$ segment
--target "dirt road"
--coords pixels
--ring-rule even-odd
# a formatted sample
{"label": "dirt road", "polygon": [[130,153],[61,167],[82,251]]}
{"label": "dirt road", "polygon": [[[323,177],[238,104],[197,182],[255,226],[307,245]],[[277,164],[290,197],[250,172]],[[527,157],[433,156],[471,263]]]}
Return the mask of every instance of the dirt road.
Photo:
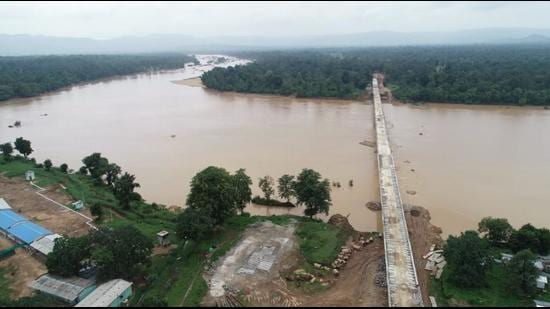
{"label": "dirt road", "polygon": [[378,268],[384,257],[384,245],[382,240],[376,240],[360,251],[354,253],[346,266],[341,271],[339,278],[329,290],[320,294],[314,296],[308,301],[304,302],[304,306],[319,307],[325,306],[332,307],[350,306],[363,307],[374,307],[387,306],[387,293],[386,288],[375,285],[375,278],[379,270]]}

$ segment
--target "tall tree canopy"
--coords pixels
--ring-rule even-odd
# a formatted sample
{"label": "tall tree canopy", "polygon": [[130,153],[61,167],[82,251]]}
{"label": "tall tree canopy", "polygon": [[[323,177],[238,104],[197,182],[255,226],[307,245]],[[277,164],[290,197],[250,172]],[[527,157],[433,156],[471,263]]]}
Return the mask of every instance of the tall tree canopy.
{"label": "tall tree canopy", "polygon": [[301,50],[269,52],[243,52],[238,55],[256,60],[253,64],[228,68],[217,68],[204,74],[201,79],[207,87],[224,91],[294,95],[298,97],[323,97],[356,98],[364,94],[366,86],[370,83],[372,72],[383,72],[385,76],[385,83],[392,88],[394,97],[406,101],[421,101],[477,104],[550,105],[550,44],[530,45],[517,45],[382,47],[364,48]]}
{"label": "tall tree canopy", "polygon": [[328,179],[322,179],[319,173],[311,169],[303,169],[301,173],[298,175],[296,180],[293,184],[293,189],[296,195],[298,205],[305,205],[306,207],[304,214],[307,216],[312,217],[320,213],[328,215],[331,204],[331,200],[330,193],[331,189]]}
{"label": "tall tree canopy", "polygon": [[507,219],[503,218],[497,218],[487,217],[483,218],[479,225],[478,231],[483,234],[491,243],[496,245],[501,244],[508,242],[514,230],[512,226],[509,223]]}
{"label": "tall tree canopy", "polygon": [[17,151],[24,155],[25,159],[26,158],[33,152],[33,150],[31,146],[31,142],[21,137],[20,137],[16,139],[14,144]]}
{"label": "tall tree canopy", "polygon": [[216,225],[223,223],[225,219],[232,215],[236,212],[236,199],[234,182],[233,178],[227,170],[218,167],[210,166],[195,175],[192,179],[190,186],[190,192],[188,195],[186,203],[188,207],[202,209],[212,217]]}
{"label": "tall tree canopy", "polygon": [[156,70],[174,69],[183,67],[186,62],[195,62],[195,57],[179,54],[143,54],[141,55],[75,55],[41,56],[0,57],[0,101],[7,100],[13,98],[34,96],[78,83],[100,79],[113,76],[125,75]]}
{"label": "tall tree canopy", "polygon": [[480,238],[476,231],[466,231],[457,237],[450,235],[444,249],[444,254],[452,273],[451,280],[460,287],[479,287],[484,285],[486,281],[486,274],[491,264],[491,259],[489,251],[489,244],[487,240]]}
{"label": "tall tree canopy", "polygon": [[251,189],[252,181],[250,177],[246,173],[246,169],[240,168],[242,169],[237,170],[233,176],[234,187],[235,191],[235,200],[237,209],[239,209],[242,213],[247,204],[251,201],[252,197],[252,193]]}

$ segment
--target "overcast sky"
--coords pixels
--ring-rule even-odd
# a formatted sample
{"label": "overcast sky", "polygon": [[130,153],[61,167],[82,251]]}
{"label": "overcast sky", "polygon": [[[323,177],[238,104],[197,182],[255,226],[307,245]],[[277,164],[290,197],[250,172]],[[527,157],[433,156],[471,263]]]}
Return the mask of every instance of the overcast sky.
{"label": "overcast sky", "polygon": [[260,35],[265,36],[356,33],[381,30],[408,31],[440,31],[495,27],[517,27],[550,28],[550,2],[377,2],[373,1],[359,2],[303,2],[281,3],[262,2],[224,3],[194,1],[190,2],[58,2],[0,2],[0,33],[11,34],[35,34],[76,37],[109,38],[127,35],[145,35],[155,33],[171,33],[192,34],[200,36],[233,35]]}

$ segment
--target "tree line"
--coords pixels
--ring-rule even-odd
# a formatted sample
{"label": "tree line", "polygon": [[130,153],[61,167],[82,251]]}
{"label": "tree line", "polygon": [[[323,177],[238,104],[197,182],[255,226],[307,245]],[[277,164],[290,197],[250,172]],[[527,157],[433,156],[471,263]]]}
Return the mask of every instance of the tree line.
{"label": "tree line", "polygon": [[545,228],[537,228],[530,224],[526,224],[517,230],[510,225],[507,219],[487,217],[480,222],[477,231],[467,231],[458,236],[449,236],[444,252],[451,273],[450,280],[459,287],[468,288],[482,287],[486,285],[488,273],[494,263],[494,259],[501,259],[500,252],[511,252],[516,254],[505,266],[506,271],[504,280],[507,284],[504,291],[519,296],[533,297],[537,294],[536,281],[539,272],[534,265],[538,255],[545,256],[550,253],[550,230]]}
{"label": "tree line", "polygon": [[[211,166],[195,175],[191,181],[190,190],[186,202],[186,209],[177,217],[176,233],[182,240],[197,241],[203,239],[216,228],[221,226],[229,218],[238,212],[243,213],[246,206],[252,199],[251,187],[253,180],[246,174],[244,169],[239,169],[233,175],[223,168]],[[281,196],[288,199],[295,197],[298,205],[305,205],[304,213],[307,216],[312,217],[320,213],[328,214],[331,204],[329,180],[323,179],[319,173],[311,169],[304,169],[296,178],[288,175],[281,177],[279,184]],[[260,178],[259,185],[269,201],[274,193],[273,180],[270,176]]]}
{"label": "tree line", "polygon": [[403,101],[422,102],[431,102],[526,105],[550,105],[550,45],[473,45],[469,46],[382,47],[378,48],[332,49],[268,52],[244,52],[237,55],[256,60],[252,64],[230,68],[218,68],[204,74],[202,80],[207,87],[223,91],[285,95],[301,97],[323,97],[356,98],[362,95],[374,72],[384,72],[386,82],[391,88],[395,97]]}
{"label": "tree line", "polygon": [[80,55],[0,57],[0,101],[21,97],[30,97],[79,83],[91,81],[114,76],[133,74],[155,70],[174,69],[184,67],[184,63],[197,61],[194,57],[182,54],[141,54],[139,55]]}

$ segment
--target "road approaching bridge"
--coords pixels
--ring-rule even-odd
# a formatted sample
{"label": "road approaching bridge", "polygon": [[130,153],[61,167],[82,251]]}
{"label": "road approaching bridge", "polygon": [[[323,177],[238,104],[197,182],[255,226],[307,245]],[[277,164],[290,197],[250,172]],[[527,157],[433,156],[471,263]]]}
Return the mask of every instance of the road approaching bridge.
{"label": "road approaching bridge", "polygon": [[387,280],[389,307],[402,307],[423,306],[421,291],[419,285],[403,207],[398,185],[393,157],[391,151],[379,89],[378,80],[373,78],[372,86],[377,144],[380,194],[382,209]]}

